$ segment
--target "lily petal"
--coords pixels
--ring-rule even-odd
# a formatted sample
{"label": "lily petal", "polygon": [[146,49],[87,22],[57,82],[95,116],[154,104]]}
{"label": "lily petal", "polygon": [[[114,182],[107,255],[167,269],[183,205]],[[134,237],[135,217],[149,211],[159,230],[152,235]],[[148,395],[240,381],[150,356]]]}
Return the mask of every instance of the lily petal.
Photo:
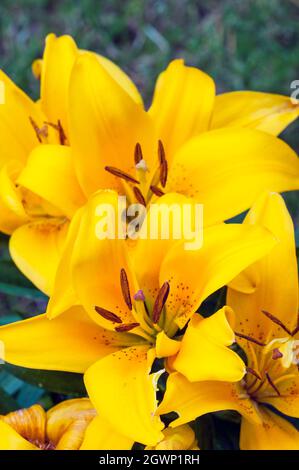
{"label": "lily petal", "polygon": [[96,416],[91,422],[88,426],[85,432],[84,440],[81,446],[80,450],[130,450],[134,444],[134,440],[122,435],[115,431],[108,422],[102,418],[104,417]]}
{"label": "lily petal", "polygon": [[251,423],[245,419],[242,420],[240,440],[240,446],[241,450],[299,450],[299,433],[297,429],[285,419],[264,408],[262,412],[262,424],[257,424]]}
{"label": "lily petal", "polygon": [[73,66],[78,54],[78,50],[74,41],[70,36],[66,35],[57,38],[54,34],[48,34],[46,41],[41,70],[41,107],[47,117],[47,120],[55,124],[60,120],[64,131],[68,134],[68,118],[67,114],[68,106],[69,85],[71,73]]}
{"label": "lily petal", "polygon": [[0,419],[0,450],[39,450],[36,446],[32,444],[21,436],[9,425]]}
{"label": "lily petal", "polygon": [[47,413],[47,437],[50,442],[54,444],[56,450],[78,450],[83,442],[86,429],[96,414],[96,413],[89,399],[85,398],[81,398],[77,399],[73,399],[62,402],[50,409]]}
{"label": "lily petal", "polygon": [[260,418],[253,402],[242,394],[242,389],[238,383],[232,383],[216,381],[190,382],[180,373],[174,372],[168,377],[165,394],[163,400],[158,409],[159,415],[175,411],[179,414],[179,417],[170,424],[172,428],[187,423],[204,414],[224,410],[233,410],[237,411],[250,420],[254,422],[260,423]]}
{"label": "lily petal", "polygon": [[[170,291],[166,308],[168,327],[175,321],[181,329],[204,300],[211,294],[228,283],[235,277],[235,273],[241,272],[244,266],[248,266],[266,254],[272,249],[276,242],[273,236],[264,228],[233,224],[223,224],[206,229],[204,236],[204,242],[202,248],[195,250],[185,250],[184,242],[175,245],[170,249],[161,266],[160,273],[160,282],[161,286],[167,280],[170,284]],[[194,266],[196,266],[200,275],[194,275]]]}
{"label": "lily petal", "polygon": [[135,441],[148,445],[154,445],[163,438],[162,430],[163,425],[159,418],[154,416],[156,409],[156,374],[150,376],[151,363],[148,359],[149,346],[139,346],[128,348],[110,355],[90,367],[85,375],[85,382],[90,398],[98,412],[117,432]]}
{"label": "lily petal", "polygon": [[250,91],[236,91],[234,92],[224,93],[216,96],[212,123],[210,128],[214,129],[222,127],[247,127],[257,129],[275,135],[279,134],[292,122],[299,116],[299,105],[292,103],[291,97],[275,94]]}
{"label": "lily petal", "polygon": [[42,126],[45,117],[36,104],[19,88],[8,78],[3,71],[0,71],[0,80],[4,85],[4,89],[5,93],[4,97],[5,103],[0,105],[0,134],[1,150],[0,167],[5,163],[12,159],[25,163],[28,155],[33,148],[39,144],[38,140],[29,118],[31,117],[38,126]]}
{"label": "lily petal", "polygon": [[68,227],[68,222],[60,219],[54,219],[40,218],[40,219],[29,223],[20,227],[14,231],[10,239],[9,246],[11,256],[18,267],[40,290],[49,295],[52,291],[56,272],[65,240]]}
{"label": "lily petal", "polygon": [[29,219],[22,202],[22,196],[15,184],[16,179],[21,170],[22,166],[18,161],[12,160],[1,168],[0,173],[0,230],[7,234],[11,234],[15,229],[27,222]]}
{"label": "lily petal", "polygon": [[230,323],[232,320],[233,312],[229,307],[225,307],[206,319],[201,318],[200,315],[195,314],[190,321],[182,340],[180,350],[173,364],[174,368],[186,377],[191,382],[199,381],[216,380],[234,382],[241,380],[246,371],[245,365],[241,358],[233,351],[227,347],[235,342],[235,336]]}
{"label": "lily petal", "polygon": [[102,240],[100,230],[108,225],[118,230],[119,226],[118,213],[118,198],[117,193],[110,191],[101,191],[90,199],[82,213],[80,225],[72,256],[72,274],[75,292],[80,302],[94,321],[108,329],[114,329],[118,324],[106,319],[97,312],[95,307],[100,307],[116,315],[126,324],[138,321],[126,303],[122,293],[120,278],[121,269],[124,269],[127,275],[129,288],[131,295],[138,290],[133,274],[128,262],[125,240],[112,233],[110,238],[106,238],[107,233]]}
{"label": "lily petal", "polygon": [[92,322],[82,308],[74,307],[57,319],[49,320],[45,314],[26,320],[0,327],[0,338],[5,344],[5,361],[21,367],[82,373],[99,358],[118,350],[119,346],[119,334],[107,331]]}
{"label": "lily petal", "polygon": [[76,169],[80,183],[86,195],[91,195],[95,190],[109,188],[121,191],[123,187],[120,179],[110,174],[105,169],[105,165],[113,166],[134,175],[134,151],[137,141],[141,144],[147,166],[151,169],[157,146],[157,141],[154,137],[153,125],[150,118],[143,109],[141,105],[136,103],[128,94],[111,76],[95,56],[87,53],[80,55],[74,67],[70,87],[70,128]]}
{"label": "lily petal", "polygon": [[249,208],[264,190],[281,192],[299,188],[299,160],[296,154],[289,146],[279,139],[263,132],[251,129],[219,129],[204,133],[192,139],[181,148],[174,157],[173,163],[169,171],[168,182],[166,186],[167,192],[174,191],[193,197],[204,206],[205,225],[220,222],[236,215]]}
{"label": "lily petal", "polygon": [[[266,193],[259,198],[246,217],[244,223],[248,226],[260,225],[271,231],[279,241],[270,253],[242,273],[242,286],[237,278],[233,281],[227,295],[227,302],[236,313],[238,322],[236,329],[242,333],[242,329],[246,324],[246,334],[267,342],[273,337],[285,336],[285,332],[262,313],[263,310],[268,312],[277,317],[292,331],[297,325],[298,297],[298,278],[296,252],[293,223],[283,200],[281,196],[275,193]],[[284,277],[283,273],[288,273]]]}
{"label": "lily petal", "polygon": [[81,190],[74,171],[71,151],[70,147],[54,145],[42,145],[32,151],[24,168],[18,178],[18,183],[35,193],[52,204],[68,217],[71,218],[77,209],[84,204],[85,200],[84,196]]}
{"label": "lily petal", "polygon": [[215,94],[215,85],[213,80],[206,74],[200,70],[193,67],[186,67],[183,60],[175,60],[170,63],[165,71],[159,76],[156,87],[152,104],[149,113],[153,119],[157,129],[158,134],[164,145],[168,159],[170,162],[176,150],[189,139],[207,130],[209,126],[213,109]]}
{"label": "lily petal", "polygon": [[271,405],[281,412],[288,416],[299,418],[299,378],[297,374],[297,366],[293,366],[294,370],[294,374],[293,377],[290,373],[290,376],[283,379],[279,382],[279,386],[280,396],[265,396],[263,399],[264,402]]}

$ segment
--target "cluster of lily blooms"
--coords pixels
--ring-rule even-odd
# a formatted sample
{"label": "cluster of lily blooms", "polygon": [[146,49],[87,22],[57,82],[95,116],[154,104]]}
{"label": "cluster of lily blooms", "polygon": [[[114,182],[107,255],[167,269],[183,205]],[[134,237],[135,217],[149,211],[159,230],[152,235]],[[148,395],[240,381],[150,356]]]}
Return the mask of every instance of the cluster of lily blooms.
{"label": "cluster of lily blooms", "polygon": [[[0,449],[131,449],[136,442],[148,449],[198,449],[192,422],[202,414],[234,409],[241,417],[240,449],[299,449],[299,433],[287,417],[299,418],[298,276],[293,222],[279,192],[299,189],[299,161],[295,152],[277,136],[299,115],[299,106],[286,96],[246,91],[216,94],[214,81],[202,71],[175,60],[159,75],[150,109],[145,109],[140,94],[128,76],[108,59],[88,51],[79,50],[70,36],[47,36],[43,58],[34,62],[33,73],[40,82],[40,99],[34,102],[1,71],[0,80],[4,83],[5,101],[0,106],[0,230],[10,236],[10,253],[17,266],[38,288],[49,296],[47,311],[41,315],[0,327],[0,339],[5,347],[5,362],[26,368],[83,373],[88,397],[65,401],[46,412],[39,404],[0,417]],[[130,203],[179,205],[196,202],[204,205],[204,243],[200,249],[185,251],[183,239],[100,239],[96,237],[96,208],[103,203],[117,208],[118,195],[125,195]],[[225,306],[205,317],[200,314],[202,302],[225,285],[227,289]],[[240,224],[224,222],[248,209],[244,222]],[[162,382],[167,384],[158,403],[157,394]]]}

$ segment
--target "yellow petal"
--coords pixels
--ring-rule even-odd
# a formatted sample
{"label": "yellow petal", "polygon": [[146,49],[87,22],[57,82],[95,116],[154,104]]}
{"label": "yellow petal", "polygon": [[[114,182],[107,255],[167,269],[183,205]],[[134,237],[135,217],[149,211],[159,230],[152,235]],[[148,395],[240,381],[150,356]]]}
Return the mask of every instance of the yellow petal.
{"label": "yellow petal", "polygon": [[8,424],[22,437],[30,442],[37,442],[41,443],[45,442],[46,434],[46,414],[44,410],[41,406],[37,404],[25,409],[20,409],[16,411],[9,413],[1,418],[4,422]]}
{"label": "yellow petal", "polygon": [[142,98],[135,85],[130,78],[126,75],[122,69],[121,69],[114,63],[105,57],[97,54],[95,55],[100,63],[111,76],[128,94],[137,104],[143,105]]}
{"label": "yellow petal", "polygon": [[56,273],[53,287],[47,308],[47,315],[49,319],[52,319],[63,313],[71,307],[79,304],[79,300],[74,289],[72,277],[72,268],[71,263],[74,246],[80,226],[83,208],[81,208],[76,213],[70,222],[69,228],[67,234],[65,244],[61,254]]}
{"label": "yellow petal", "polygon": [[183,60],[174,60],[163,73],[159,76],[156,87],[152,105],[149,112],[155,123],[159,137],[162,141],[166,150],[167,160],[171,160],[176,150],[189,139],[207,130],[210,123],[214,103],[215,93],[215,85],[213,80],[206,74],[200,70],[193,67],[189,67],[185,66]]}
{"label": "yellow petal", "polygon": [[128,262],[127,249],[124,239],[118,237],[118,232],[111,234],[113,239],[108,238],[100,239],[101,229],[106,230],[106,224],[114,224],[116,231],[118,230],[118,198],[117,193],[110,191],[101,191],[91,197],[82,214],[80,226],[72,255],[72,274],[75,292],[79,300],[94,321],[108,329],[115,329],[116,324],[104,318],[96,312],[95,307],[100,307],[117,315],[125,323],[143,322],[141,318],[137,320],[134,316],[134,311],[130,310],[125,301],[122,292],[120,280],[121,269],[125,270],[127,275],[131,297],[138,289],[131,269]]}
{"label": "yellow petal", "polygon": [[50,122],[57,124],[59,119],[65,132],[68,133],[68,118],[67,113],[68,109],[69,83],[73,66],[78,54],[77,48],[75,43],[71,37],[66,35],[57,38],[54,34],[49,34],[46,39],[41,75],[41,107]]}
{"label": "yellow petal", "polygon": [[122,185],[120,179],[110,174],[105,170],[105,166],[113,166],[134,176],[134,151],[137,141],[141,144],[148,168],[152,169],[153,155],[157,161],[156,152],[157,142],[153,135],[153,127],[150,119],[141,106],[134,101],[121,86],[117,83],[100,63],[96,57],[87,53],[81,55],[77,61],[73,71],[70,89],[70,98],[71,102],[70,111],[71,138],[76,168],[79,180],[86,195],[90,195],[95,191],[102,188],[121,189]]}
{"label": "yellow petal", "polygon": [[181,342],[172,339],[167,336],[164,331],[160,331],[156,337],[156,357],[159,358],[163,358],[176,355],[180,349],[181,345]]}
{"label": "yellow petal", "polygon": [[148,447],[144,450],[187,450],[191,449],[194,450],[196,443],[195,433],[189,425],[182,425],[175,428],[167,428],[163,431],[164,437],[155,447]]}
{"label": "yellow petal", "polygon": [[64,401],[50,409],[47,413],[47,439],[54,444],[57,450],[79,450],[80,447],[84,439],[86,429],[96,413],[89,399],[85,398],[78,398]]}
{"label": "yellow petal", "polygon": [[[149,207],[139,235],[138,241],[130,253],[132,257],[135,270],[139,285],[141,286],[146,298],[147,305],[150,309],[153,304],[159,288],[159,272],[161,264],[167,253],[171,247],[184,237],[184,218],[179,219],[180,227],[172,223],[176,215],[182,214],[184,205],[194,205],[193,200],[177,193],[168,193],[159,198]],[[162,232],[163,223],[170,220],[169,237],[162,236],[157,230],[157,236],[151,234],[152,227],[161,227]],[[179,227],[179,238],[174,232]],[[191,213],[191,215],[196,214],[194,209]]]}
{"label": "yellow petal", "polygon": [[[291,330],[296,327],[298,306],[298,280],[296,250],[293,223],[281,196],[275,193],[268,193],[261,196],[246,216],[245,223],[248,226],[260,225],[270,230],[277,238],[278,242],[271,252],[248,269],[241,275],[246,279],[249,286],[249,291],[238,283],[238,278],[234,280],[228,292],[227,302],[236,312],[239,323],[236,327],[236,330],[260,339],[267,342],[273,337],[285,336],[283,330],[262,314],[262,309],[269,312],[280,319]],[[243,328],[246,324],[246,332]]]}
{"label": "yellow petal", "polygon": [[42,126],[45,117],[36,104],[3,73],[5,72],[0,71],[0,80],[4,85],[5,96],[4,94],[5,103],[0,105],[0,137],[1,147],[0,167],[9,160],[13,159],[21,162],[25,162],[30,151],[39,144],[37,137],[29,119],[30,117],[35,121],[38,126]]}
{"label": "yellow petal", "polygon": [[32,444],[21,436],[10,426],[0,419],[0,450],[39,450],[36,446]]}
{"label": "yellow petal", "polygon": [[15,184],[16,179],[23,165],[13,159],[1,168],[0,173],[0,230],[5,233],[10,234],[17,228],[30,220],[29,219],[22,202],[22,195]]}
{"label": "yellow petal", "polygon": [[78,183],[73,166],[71,150],[68,146],[48,145],[42,145],[32,151],[24,168],[18,178],[18,183],[30,190],[53,205],[69,218],[72,217],[77,209],[84,204],[85,199]]}
{"label": "yellow petal", "polygon": [[204,220],[205,224],[220,222],[236,215],[249,208],[255,201],[262,191],[266,190],[282,192],[299,188],[299,160],[296,154],[289,146],[279,139],[263,132],[251,129],[233,129],[225,128],[204,133],[198,137],[193,138],[182,147],[175,156],[169,172],[168,182],[166,186],[166,191],[176,191],[194,198],[204,205]]}
{"label": "yellow petal", "polygon": [[167,383],[164,398],[158,409],[158,414],[165,414],[175,410],[179,414],[179,418],[172,422],[170,426],[175,427],[187,423],[204,414],[224,410],[235,410],[254,422],[260,422],[260,418],[256,410],[254,402],[247,398],[239,384],[240,383],[232,383],[216,381],[190,382],[182,375],[177,372],[170,374]]}
{"label": "yellow petal", "polygon": [[81,308],[77,307],[70,310],[56,319],[49,321],[45,315],[40,315],[30,319],[6,325],[0,328],[0,338],[5,344],[4,360],[18,366],[37,369],[54,370],[83,373],[88,367],[101,357],[118,349],[119,337],[117,333],[107,332],[92,322]]}
{"label": "yellow petal", "polygon": [[299,450],[299,433],[293,425],[292,425],[283,418],[264,408],[262,412],[262,418],[263,420],[261,424],[250,423],[247,419],[242,420],[240,440],[240,448],[243,450]]}
{"label": "yellow petal", "polygon": [[86,430],[84,440],[81,446],[80,450],[130,450],[134,444],[134,440],[122,435],[115,431],[108,422],[103,419],[103,417],[97,416],[91,421]]}
{"label": "yellow petal", "polygon": [[23,274],[27,277],[41,290],[46,294],[50,294],[52,290],[58,264],[65,240],[68,227],[68,222],[60,219],[53,219],[41,218],[36,221],[31,222],[18,228],[13,234],[10,239],[9,247],[12,258]]}
{"label": "yellow petal", "polygon": [[227,347],[235,342],[235,336],[229,322],[233,314],[232,310],[227,307],[225,307],[205,320],[196,314],[191,319],[182,340],[180,350],[174,362],[174,368],[185,376],[191,382],[207,380],[216,380],[234,382],[241,380],[246,371],[245,365],[241,358],[234,352]]}
{"label": "yellow petal", "polygon": [[299,116],[299,108],[298,104],[293,104],[290,97],[276,94],[248,91],[237,91],[228,93],[221,94],[216,97],[212,123],[211,128],[230,127],[246,127],[253,128],[275,135],[279,134],[293,121]]}
{"label": "yellow petal", "polygon": [[284,414],[292,417],[299,418],[299,379],[298,374],[296,370],[297,366],[293,366],[294,370],[294,375],[287,377],[284,379],[279,380],[279,385],[280,396],[273,395],[269,397],[265,395],[263,398],[264,402],[271,405],[278,410]]}
{"label": "yellow petal", "polygon": [[85,382],[89,396],[97,411],[117,432],[135,441],[148,445],[154,445],[163,438],[161,431],[163,425],[158,417],[154,416],[156,409],[156,374],[150,375],[151,362],[147,357],[149,346],[139,346],[128,348],[110,355],[90,367],[85,375]]}
{"label": "yellow petal", "polygon": [[[174,320],[182,328],[204,299],[234,278],[236,273],[241,272],[246,267],[269,252],[276,242],[273,236],[266,229],[234,224],[223,224],[206,229],[204,233],[204,242],[202,248],[195,250],[185,250],[183,242],[175,245],[170,249],[162,264],[160,271],[160,285],[166,281],[170,282],[170,292],[166,306],[167,316],[167,326],[171,326]],[[193,271],[196,265],[196,272]]]}

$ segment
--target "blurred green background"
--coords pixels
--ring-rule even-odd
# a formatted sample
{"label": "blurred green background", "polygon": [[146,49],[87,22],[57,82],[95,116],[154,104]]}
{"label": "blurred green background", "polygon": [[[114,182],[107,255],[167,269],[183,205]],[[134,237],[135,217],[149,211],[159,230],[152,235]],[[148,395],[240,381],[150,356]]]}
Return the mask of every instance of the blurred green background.
{"label": "blurred green background", "polygon": [[[34,98],[38,97],[38,85],[31,73],[31,62],[42,55],[45,34],[51,32],[72,34],[80,48],[92,49],[107,56],[118,64],[132,77],[144,96],[146,103],[150,101],[156,77],[172,58],[183,57],[187,64],[197,66],[212,75],[216,82],[218,92],[245,89],[290,94],[290,83],[299,78],[299,0],[224,0],[220,1],[160,0],[139,1],[135,0],[64,0],[22,0],[16,1],[0,0],[0,66],[13,80]],[[0,323],[12,321],[42,312],[47,301],[27,280],[22,277],[11,263],[7,249],[7,241],[3,235],[0,241]],[[0,413],[22,406],[28,406],[38,400],[47,407],[60,400],[71,389],[65,389],[57,377],[24,375],[24,371],[4,367],[0,373]],[[282,136],[298,151],[299,147],[299,124],[294,123]],[[298,193],[289,193],[286,198],[297,228],[299,224],[299,208]],[[82,384],[80,378],[70,376],[68,382],[72,389],[82,393]],[[46,392],[43,386],[52,392]]]}

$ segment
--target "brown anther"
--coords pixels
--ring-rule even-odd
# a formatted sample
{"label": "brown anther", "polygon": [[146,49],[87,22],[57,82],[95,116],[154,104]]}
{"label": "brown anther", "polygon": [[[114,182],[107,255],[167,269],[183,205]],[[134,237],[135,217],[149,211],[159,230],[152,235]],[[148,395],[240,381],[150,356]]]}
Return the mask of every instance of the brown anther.
{"label": "brown anther", "polygon": [[260,374],[255,370],[249,367],[246,367],[247,374],[248,373],[249,373],[255,376],[257,379],[262,380],[262,378]]}
{"label": "brown anther", "polygon": [[157,196],[160,197],[164,195],[165,194],[161,189],[156,186],[151,185],[150,188],[153,193]]}
{"label": "brown anther", "polygon": [[122,268],[120,272],[120,281],[122,293],[124,299],[126,304],[131,311],[132,309],[132,304],[130,292],[128,279],[127,276],[125,269]]}
{"label": "brown anther", "polygon": [[130,324],[125,324],[115,327],[115,331],[118,332],[126,332],[131,330],[139,326],[141,324],[137,323],[128,323]]}
{"label": "brown anther", "polygon": [[167,300],[169,293],[170,287],[168,282],[165,282],[160,289],[156,298],[155,301],[153,309],[153,322],[154,324],[158,323],[159,320],[164,306]]}
{"label": "brown anther", "polygon": [[60,119],[59,121],[58,119],[57,124],[50,122],[45,122],[45,124],[51,127],[57,131],[59,136],[59,140],[61,145],[65,145],[67,138],[63,128]]}
{"label": "brown anther", "polygon": [[236,336],[247,340],[248,341],[252,342],[260,346],[266,346],[266,344],[250,336],[245,335],[241,333],[235,332],[235,334]]}
{"label": "brown anther", "polygon": [[280,396],[281,395],[278,389],[272,380],[268,372],[265,373],[265,374],[267,378],[268,382],[273,389],[274,389],[278,396]]}
{"label": "brown anther", "polygon": [[297,325],[292,332],[292,336],[296,335],[298,333],[299,329],[299,312],[298,310],[297,317]]}
{"label": "brown anther", "polygon": [[112,312],[98,306],[95,306],[95,311],[104,318],[109,321],[116,323],[122,323],[122,322],[121,318]]}
{"label": "brown anther", "polygon": [[262,310],[262,313],[270,319],[271,321],[279,326],[286,332],[291,336],[292,336],[292,332],[276,317],[270,313],[264,310]]}
{"label": "brown anther", "polygon": [[136,184],[140,184],[140,182],[136,179],[135,178],[119,169],[115,168],[116,167],[105,166],[105,170],[115,176],[123,179],[132,183]]}
{"label": "brown anther", "polygon": [[160,181],[163,188],[166,186],[168,171],[168,165],[166,160],[165,160],[161,163],[160,168]]}
{"label": "brown anther", "polygon": [[279,359],[283,357],[283,355],[279,349],[278,348],[274,348],[272,352],[272,359],[275,360]]}
{"label": "brown anther", "polygon": [[143,159],[143,155],[142,150],[140,143],[136,143],[134,153],[134,160],[136,165]]}
{"label": "brown anther", "polygon": [[163,144],[161,140],[159,140],[158,143],[158,154],[160,165],[162,165],[166,160],[165,154],[165,150]]}
{"label": "brown anther", "polygon": [[42,140],[41,135],[43,135],[43,133],[34,120],[30,115],[29,117],[29,121],[33,128],[38,141],[41,143],[42,143]]}
{"label": "brown anther", "polygon": [[146,206],[146,202],[142,193],[138,187],[134,186],[133,189],[134,194],[137,200],[141,205]]}

